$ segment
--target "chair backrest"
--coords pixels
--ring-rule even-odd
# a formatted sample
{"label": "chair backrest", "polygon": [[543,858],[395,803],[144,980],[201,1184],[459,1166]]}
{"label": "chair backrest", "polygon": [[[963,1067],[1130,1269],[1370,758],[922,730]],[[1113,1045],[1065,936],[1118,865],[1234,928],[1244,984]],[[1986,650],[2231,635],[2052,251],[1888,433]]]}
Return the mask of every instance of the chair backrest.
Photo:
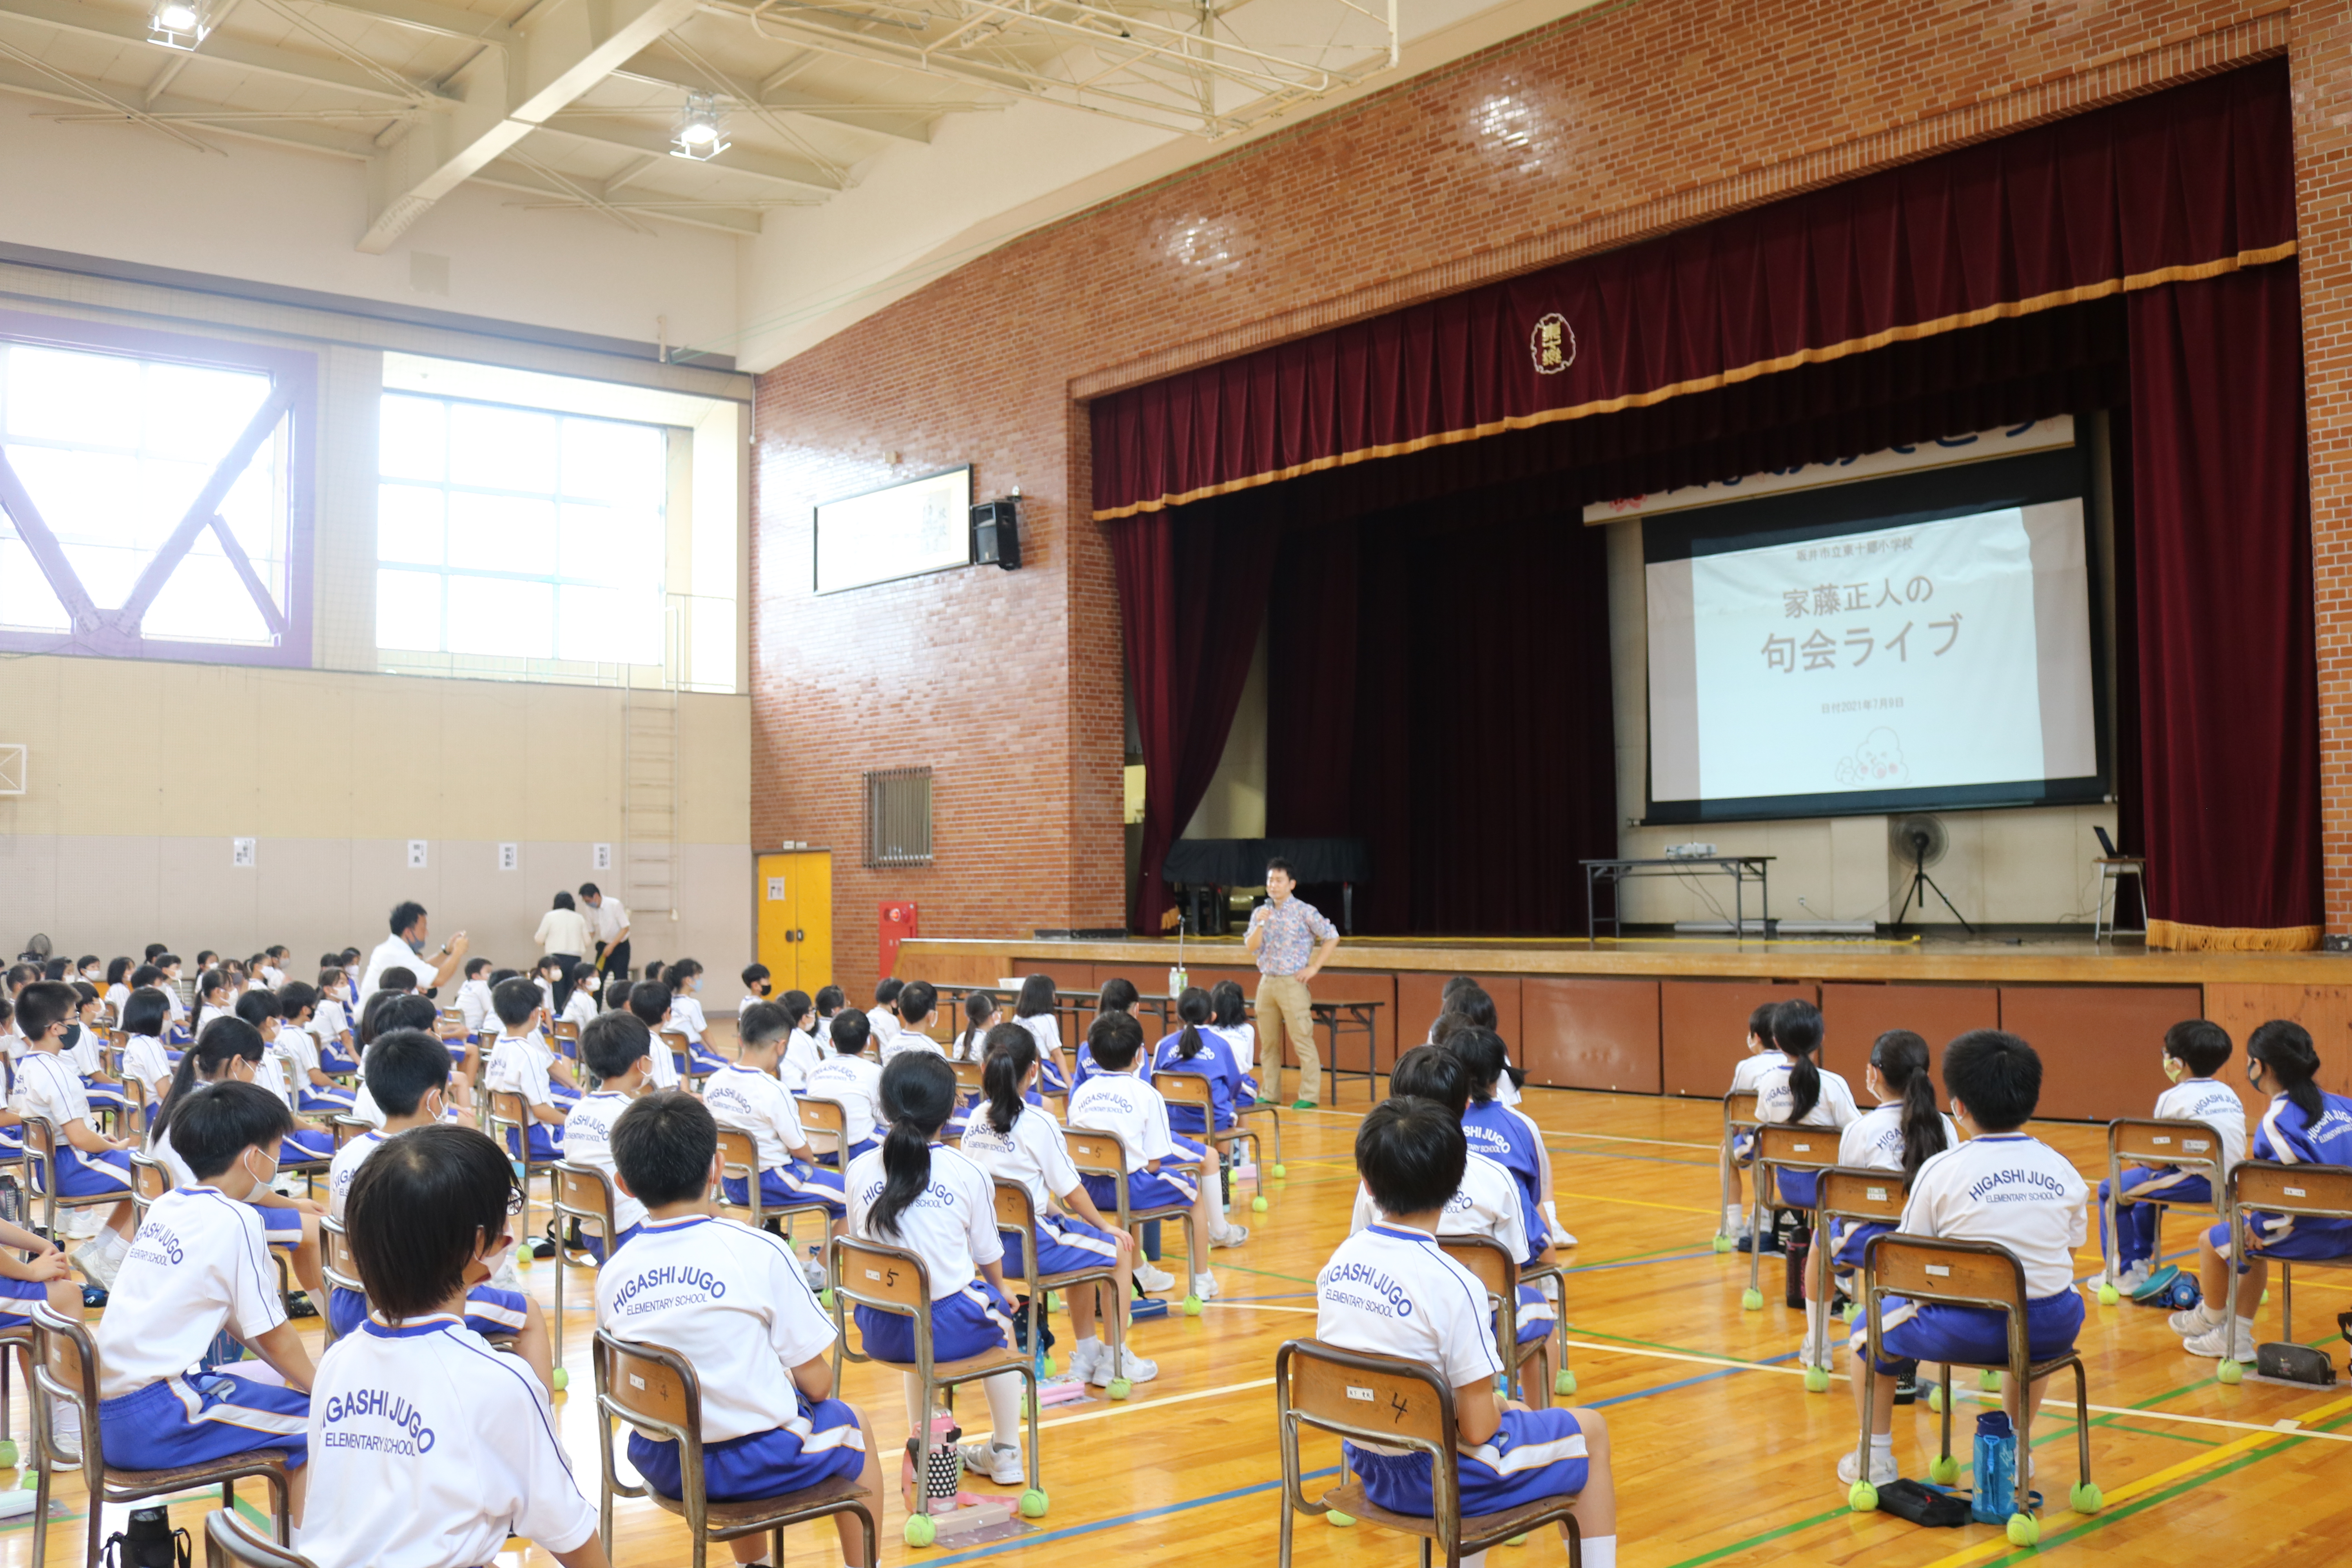
{"label": "chair backrest", "polygon": [[912,1251],[844,1236],[834,1239],[838,1262],[836,1292],[851,1302],[916,1319],[919,1337],[928,1332],[929,1294],[926,1269],[919,1257]]}
{"label": "chair backrest", "polygon": [[[1276,1380],[1278,1420],[1289,1416],[1345,1438],[1450,1454],[1454,1447],[1454,1417],[1452,1391],[1432,1368],[1412,1361],[1348,1351],[1313,1340],[1286,1342],[1277,1352]],[[1284,1419],[1285,1441],[1288,1442],[1288,1421]]]}
{"label": "chair backrest", "polygon": [[1108,1175],[1123,1179],[1127,1170],[1127,1158],[1123,1141],[1114,1132],[1072,1127],[1066,1131],[1066,1142],[1072,1163],[1081,1173]]}
{"label": "chair backrest", "polygon": [[339,1115],[332,1119],[331,1127],[335,1148],[339,1151],[354,1139],[371,1131],[372,1125],[362,1118],[351,1115]]}
{"label": "chair backrest", "polygon": [[[748,1209],[757,1198],[757,1187],[761,1170],[756,1139],[751,1132],[721,1126],[718,1131],[718,1147],[723,1178],[745,1180],[747,1199],[753,1201],[735,1206]],[[724,1203],[723,1191],[714,1191],[713,1196]]]}
{"label": "chair backrest", "polygon": [[1892,1224],[1898,1223],[1907,1200],[1907,1180],[1900,1171],[1840,1167],[1822,1172],[1818,1177],[1816,1208],[1820,1214]]}
{"label": "chair backrest", "polygon": [[663,1027],[657,1033],[662,1045],[671,1052],[681,1073],[691,1075],[695,1070],[691,1057],[691,1041],[683,1030]]}
{"label": "chair backrest", "polygon": [[45,1162],[54,1162],[57,1136],[55,1125],[39,1115],[26,1114],[23,1119],[26,1153]]}
{"label": "chair backrest", "polygon": [[142,1152],[132,1151],[130,1155],[133,1196],[142,1209],[172,1190],[172,1177],[168,1168],[161,1162]]}
{"label": "chair backrest", "polygon": [[[455,1006],[446,1006],[437,1009],[436,1021],[441,1026],[456,1025],[462,1028],[466,1025],[465,1016],[462,1009]],[[489,1020],[485,1019],[486,1026]]]}
{"label": "chair backrest", "polygon": [[488,1120],[493,1128],[509,1126],[521,1128],[530,1121],[528,1102],[520,1091],[492,1091],[488,1094]]}
{"label": "chair backrest", "polygon": [[321,1253],[321,1272],[331,1286],[364,1294],[364,1289],[345,1227],[341,1222],[331,1216],[322,1216],[320,1222]]}
{"label": "chair backrest", "polygon": [[599,1328],[594,1338],[600,1401],[612,1415],[644,1431],[684,1442],[690,1434],[698,1440],[700,1410],[698,1381],[690,1363],[679,1353],[662,1346],[625,1342]]}
{"label": "chair backrest", "polygon": [[257,1532],[249,1523],[229,1510],[216,1510],[206,1516],[205,1558],[206,1568],[317,1568],[312,1560]]}
{"label": "chair backrest", "polygon": [[[80,1431],[86,1435],[97,1430],[99,1359],[92,1336],[83,1322],[64,1318],[45,1301],[36,1304],[30,1317],[34,1332],[32,1372],[37,1401],[43,1395],[63,1400],[78,1407]],[[84,1440],[79,1464],[94,1492],[102,1468],[98,1444]],[[57,1468],[69,1468],[75,1462],[73,1456],[37,1455],[35,1459],[52,1461]],[[54,1432],[54,1417],[37,1418],[37,1431]]]}
{"label": "chair backrest", "polygon": [[[819,1135],[830,1138],[832,1151],[839,1155],[844,1165],[847,1163],[848,1141],[846,1135],[848,1121],[845,1108],[840,1100],[816,1096],[806,1096],[799,1099],[796,1105],[804,1133],[813,1140]],[[812,1146],[822,1152],[825,1146],[812,1142]]]}
{"label": "chair backrest", "polygon": [[976,1093],[984,1090],[984,1063],[953,1058],[950,1063],[960,1090],[966,1093]]}
{"label": "chair backrest", "polygon": [[1914,1237],[1898,1232],[1874,1237],[1866,1250],[1866,1266],[1872,1273],[1874,1293],[1893,1293],[1915,1300],[2012,1310],[2021,1322],[2028,1304],[2022,1265],[2011,1250],[1993,1243]]}
{"label": "chair backrest", "polygon": [[[1036,1222],[1034,1205],[1028,1189],[1020,1183],[998,1177],[993,1182],[996,1219],[1000,1229],[1010,1229],[1034,1238]],[[1034,1246],[1028,1251],[1034,1255]]]}
{"label": "chair backrest", "polygon": [[1758,1130],[1757,1163],[1801,1169],[1824,1169],[1836,1166],[1841,1139],[1838,1129],[1780,1124],[1761,1124]]}
{"label": "chair backrest", "polygon": [[2218,1172],[2223,1155],[2219,1136],[2208,1123],[2193,1120],[2120,1119],[2108,1123],[2110,1166],[2122,1163],[2198,1167]]}
{"label": "chair backrest", "polygon": [[1753,1127],[1759,1124],[1757,1113],[1758,1095],[1753,1091],[1734,1091],[1724,1096],[1724,1120],[1727,1127]]}
{"label": "chair backrest", "polygon": [[1441,1236],[1436,1239],[1441,1251],[1470,1270],[1489,1295],[1498,1300],[1517,1300],[1517,1262],[1500,1244],[1488,1237]]}
{"label": "chair backrest", "polygon": [[2246,1161],[2233,1168],[2230,1184],[2231,1201],[2240,1210],[2305,1216],[2352,1218],[2352,1167]]}
{"label": "chair backrest", "polygon": [[617,1227],[614,1219],[616,1195],[609,1176],[600,1169],[571,1160],[553,1164],[553,1204],[558,1214],[602,1222],[604,1238],[609,1247]]}
{"label": "chair backrest", "polygon": [[1205,1073],[1179,1069],[1172,1067],[1154,1069],[1151,1079],[1152,1086],[1168,1104],[1196,1108],[1213,1121],[1213,1093],[1209,1079]]}

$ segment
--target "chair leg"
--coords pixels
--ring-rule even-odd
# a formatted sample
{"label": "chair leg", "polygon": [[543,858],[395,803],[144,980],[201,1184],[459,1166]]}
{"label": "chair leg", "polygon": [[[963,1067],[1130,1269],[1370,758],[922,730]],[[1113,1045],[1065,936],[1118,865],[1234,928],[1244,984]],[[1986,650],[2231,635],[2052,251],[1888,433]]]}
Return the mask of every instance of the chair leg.
{"label": "chair leg", "polygon": [[1941,1367],[1942,1394],[1940,1421],[1939,1458],[1949,1460],[1952,1455],[1951,1436],[1954,1405],[1952,1365],[1947,1361]]}
{"label": "chair leg", "polygon": [[2087,1489],[2093,1483],[2090,1453],[2086,1371],[2079,1357],[2072,1363],[2076,1385],[2076,1415],[2078,1450],[2078,1471],[2081,1481]]}
{"label": "chair leg", "polygon": [[2282,1342],[2294,1343],[2293,1331],[2292,1263],[2283,1258],[2279,1262],[2282,1300]]}

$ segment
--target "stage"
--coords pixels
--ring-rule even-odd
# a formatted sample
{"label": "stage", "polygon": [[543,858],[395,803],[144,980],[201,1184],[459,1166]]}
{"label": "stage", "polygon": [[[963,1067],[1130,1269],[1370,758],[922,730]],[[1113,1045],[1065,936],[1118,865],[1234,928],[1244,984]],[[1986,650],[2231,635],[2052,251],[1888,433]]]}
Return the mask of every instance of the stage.
{"label": "stage", "polygon": [[[2045,1058],[2044,1116],[2096,1121],[2147,1113],[2167,1083],[2159,1068],[2161,1034],[2173,1021],[2204,1016],[2222,1024],[2241,1046],[2252,1026],[2273,1016],[2300,1020],[2318,1043],[2325,1088],[2352,1092],[2352,957],[2323,953],[2146,952],[2136,941],[2099,945],[2072,934],[1963,939],[1937,936],[1919,941],[1674,939],[1562,940],[1351,938],[1312,986],[1318,1000],[1376,1002],[1376,1066],[1392,1062],[1400,1032],[1409,1046],[1423,1038],[1447,976],[1475,974],[1496,998],[1500,1029],[1532,1083],[1565,1088],[1716,1098],[1729,1081],[1750,1009],[1766,999],[1801,995],[1822,1007],[1828,1032],[1822,1060],[1859,1085],[1868,1044],[1887,1028],[1914,1028],[1936,1046],[1971,1027],[2004,1027],[2033,1042]],[[919,939],[902,943],[895,973],[943,984],[977,985],[1042,972],[1067,989],[1087,989],[1121,976],[1149,994],[1163,994],[1179,949],[1175,940],[1048,941]],[[1256,975],[1237,939],[1186,940],[1182,953],[1192,985],[1233,978],[1253,993]],[[1362,1069],[1362,1044],[1350,1038],[1342,1066]],[[2226,1076],[2242,1084],[2242,1058]]]}

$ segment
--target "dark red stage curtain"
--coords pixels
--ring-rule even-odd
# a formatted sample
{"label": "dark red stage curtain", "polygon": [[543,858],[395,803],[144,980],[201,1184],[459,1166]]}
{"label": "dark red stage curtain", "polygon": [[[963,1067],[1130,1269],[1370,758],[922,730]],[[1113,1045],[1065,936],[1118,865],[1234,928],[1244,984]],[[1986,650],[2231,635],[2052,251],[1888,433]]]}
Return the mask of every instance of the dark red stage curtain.
{"label": "dark red stage curtain", "polygon": [[2273,265],[2142,292],[2131,297],[2132,463],[2143,829],[2149,868],[2150,942],[2167,946],[2300,949],[2317,946],[2323,931],[2316,679],[2297,268]]}
{"label": "dark red stage curtain", "polygon": [[[1095,517],[1118,519],[1343,466],[1626,410],[1949,331],[2279,259],[2295,249],[2291,113],[2284,61],[2273,61],[1814,192],[1626,248],[1590,257],[1100,398],[1091,405]],[[1554,346],[1560,363],[1541,374],[1538,362]],[[1548,319],[1562,324],[1556,344],[1543,334]]]}
{"label": "dark red stage curtain", "polygon": [[1132,924],[1153,933],[1169,904],[1161,871],[1169,845],[1198,807],[1222,755],[1263,623],[1279,531],[1263,515],[1261,498],[1253,495],[1176,516],[1164,512],[1137,518],[1109,531],[1124,630],[1124,656],[1146,771],[1146,804],[1141,848],[1141,881]]}

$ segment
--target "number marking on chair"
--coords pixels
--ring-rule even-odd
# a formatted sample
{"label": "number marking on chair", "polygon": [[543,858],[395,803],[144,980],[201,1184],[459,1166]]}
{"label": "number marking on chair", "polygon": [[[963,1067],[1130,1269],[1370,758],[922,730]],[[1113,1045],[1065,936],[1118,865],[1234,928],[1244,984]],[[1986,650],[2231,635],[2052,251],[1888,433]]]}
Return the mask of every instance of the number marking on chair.
{"label": "number marking on chair", "polygon": [[1925,1265],[1925,1271],[1931,1276],[1948,1277],[1950,1273],[1950,1268],[1948,1265],[1944,1265],[1930,1263]]}
{"label": "number marking on chair", "polygon": [[2307,1195],[2305,1189],[2298,1187],[2284,1187],[2283,1191],[2284,1195],[2291,1197],[2302,1198]]}
{"label": "number marking on chair", "polygon": [[1347,1398],[1368,1403],[1377,1402],[1376,1390],[1349,1385],[1346,1389]]}
{"label": "number marking on chair", "polygon": [[645,1390],[646,1385],[643,1377],[634,1373],[628,1373],[628,1381],[632,1386],[641,1391]]}
{"label": "number marking on chair", "polygon": [[1401,1393],[1393,1394],[1391,1403],[1393,1413],[1392,1423],[1400,1425],[1404,1416],[1410,1413],[1410,1404]]}
{"label": "number marking on chair", "polygon": [[2184,1140],[2182,1147],[2184,1152],[2200,1153],[2208,1152],[2213,1147],[2210,1140]]}
{"label": "number marking on chair", "polygon": [[1811,1143],[1792,1143],[1790,1147],[1793,1152],[1811,1152]]}
{"label": "number marking on chair", "polygon": [[1865,1187],[1865,1194],[1868,1201],[1880,1202],[1888,1201],[1888,1189],[1882,1186],[1876,1187]]}

